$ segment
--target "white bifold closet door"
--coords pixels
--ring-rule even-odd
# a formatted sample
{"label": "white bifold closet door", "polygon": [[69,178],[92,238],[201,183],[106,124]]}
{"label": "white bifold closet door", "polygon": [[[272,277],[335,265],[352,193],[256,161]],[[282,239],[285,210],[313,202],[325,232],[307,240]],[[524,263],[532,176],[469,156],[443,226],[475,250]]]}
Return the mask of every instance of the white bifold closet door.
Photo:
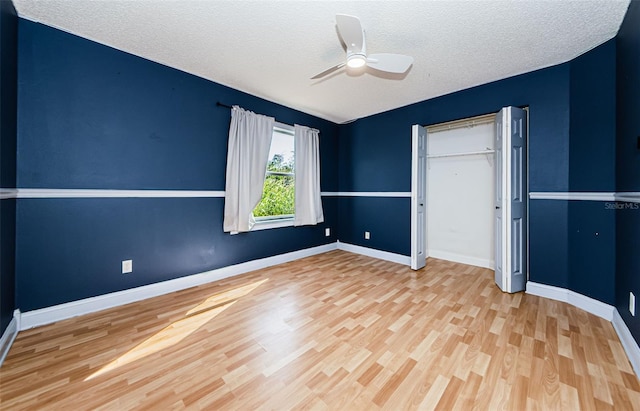
{"label": "white bifold closet door", "polygon": [[417,125],[412,125],[412,150],[411,215],[411,267],[414,271],[420,269],[426,265],[427,252],[426,235],[426,221],[427,197],[426,187],[428,170],[427,169],[427,133],[424,127]]}
{"label": "white bifold closet door", "polygon": [[527,188],[526,164],[527,114],[525,110],[514,107],[505,107],[498,113],[495,123],[496,170],[495,211],[496,254],[495,259],[495,281],[502,291],[512,293],[525,290],[527,278]]}

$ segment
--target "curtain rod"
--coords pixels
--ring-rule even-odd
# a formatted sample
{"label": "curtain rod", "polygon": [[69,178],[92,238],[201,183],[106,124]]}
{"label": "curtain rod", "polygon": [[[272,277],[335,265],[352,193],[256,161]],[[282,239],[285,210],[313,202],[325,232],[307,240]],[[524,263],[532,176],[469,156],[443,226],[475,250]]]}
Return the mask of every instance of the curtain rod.
{"label": "curtain rod", "polygon": [[[230,109],[234,108],[233,107],[223,103],[219,102],[216,102],[216,106],[220,107],[224,107]],[[291,126],[285,123],[281,123],[276,121],[276,125],[285,126],[291,127]],[[310,128],[313,130],[318,132],[320,131],[314,128]]]}
{"label": "curtain rod", "polygon": [[217,101],[216,106],[223,107],[230,109],[234,108],[233,107],[222,103]]}
{"label": "curtain rod", "polygon": [[[281,123],[277,121],[275,121],[275,125],[280,127],[284,129],[286,129],[291,126],[285,123]],[[216,106],[221,107],[227,108],[229,109],[233,109],[233,106],[232,106],[219,102],[220,101],[216,102]]]}

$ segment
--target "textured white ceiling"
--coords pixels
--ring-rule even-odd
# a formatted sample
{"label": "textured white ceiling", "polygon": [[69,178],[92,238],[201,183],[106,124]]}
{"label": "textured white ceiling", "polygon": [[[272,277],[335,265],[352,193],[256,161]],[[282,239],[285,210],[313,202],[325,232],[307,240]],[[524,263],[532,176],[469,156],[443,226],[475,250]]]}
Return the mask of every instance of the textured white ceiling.
{"label": "textured white ceiling", "polygon": [[[344,1],[100,0],[13,0],[19,15],[113,47],[338,123],[352,120],[492,81],[565,62],[616,36],[630,0],[570,0],[398,1]],[[393,78],[367,73],[356,75],[341,70],[320,80],[309,80],[312,76],[342,61],[345,55],[335,28],[336,13],[352,14],[359,17],[366,32],[368,53],[388,52],[411,55],[416,59],[407,75]]]}

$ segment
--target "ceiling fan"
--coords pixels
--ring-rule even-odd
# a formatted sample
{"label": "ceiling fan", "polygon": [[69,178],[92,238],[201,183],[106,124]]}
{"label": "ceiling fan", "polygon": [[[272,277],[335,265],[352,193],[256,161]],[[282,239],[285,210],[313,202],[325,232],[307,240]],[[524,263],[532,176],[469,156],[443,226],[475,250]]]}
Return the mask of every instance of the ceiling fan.
{"label": "ceiling fan", "polygon": [[342,14],[336,14],[336,22],[338,31],[347,48],[347,52],[346,61],[338,64],[314,76],[310,79],[319,79],[345,66],[353,69],[357,69],[365,66],[377,70],[397,74],[405,73],[413,63],[413,57],[399,54],[384,53],[372,54],[367,55],[366,50],[365,34],[358,17]]}

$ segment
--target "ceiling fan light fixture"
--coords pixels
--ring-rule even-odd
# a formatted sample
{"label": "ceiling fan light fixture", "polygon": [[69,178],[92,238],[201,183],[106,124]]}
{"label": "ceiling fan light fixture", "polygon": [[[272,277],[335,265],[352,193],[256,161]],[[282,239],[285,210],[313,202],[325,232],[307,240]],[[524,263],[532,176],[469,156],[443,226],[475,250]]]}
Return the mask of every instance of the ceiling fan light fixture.
{"label": "ceiling fan light fixture", "polygon": [[359,75],[369,68],[378,72],[385,72],[395,74],[405,74],[413,64],[413,57],[404,55],[391,53],[376,53],[368,55],[365,39],[365,34],[360,21],[357,17],[343,14],[336,14],[336,27],[343,46],[346,46],[346,60],[312,77],[312,80],[322,78],[335,71],[346,66],[348,74],[355,76]]}
{"label": "ceiling fan light fixture", "polygon": [[358,54],[353,54],[347,58],[347,66],[351,68],[358,68],[363,67],[366,63],[366,58],[364,55]]}

